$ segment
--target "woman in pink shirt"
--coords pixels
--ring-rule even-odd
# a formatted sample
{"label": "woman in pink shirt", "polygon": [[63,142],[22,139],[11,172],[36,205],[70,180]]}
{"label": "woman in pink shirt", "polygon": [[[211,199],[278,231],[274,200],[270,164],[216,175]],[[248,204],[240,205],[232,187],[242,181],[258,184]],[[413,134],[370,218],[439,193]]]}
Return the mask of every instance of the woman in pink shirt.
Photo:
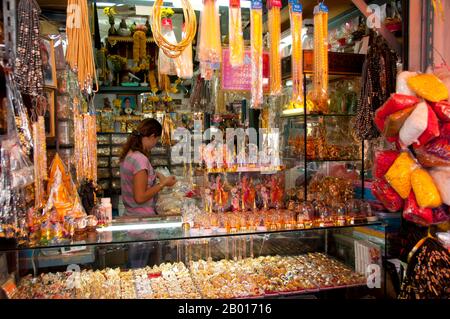
{"label": "woman in pink shirt", "polygon": [[[167,177],[155,172],[148,158],[151,150],[158,142],[162,133],[162,125],[155,119],[144,119],[133,132],[124,146],[120,160],[121,188],[122,200],[126,210],[125,216],[140,217],[150,217],[155,215],[155,198],[158,192],[167,186],[172,186],[176,183],[175,176],[169,176]],[[155,182],[158,177],[159,183]]]}

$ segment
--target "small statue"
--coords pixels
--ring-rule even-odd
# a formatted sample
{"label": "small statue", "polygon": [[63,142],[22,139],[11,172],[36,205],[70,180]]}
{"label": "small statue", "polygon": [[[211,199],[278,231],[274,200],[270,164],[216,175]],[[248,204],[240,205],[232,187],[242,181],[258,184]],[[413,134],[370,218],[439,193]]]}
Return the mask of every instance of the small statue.
{"label": "small statue", "polygon": [[261,189],[261,195],[263,202],[263,206],[266,211],[268,208],[269,199],[270,193],[269,195],[269,190],[266,186],[262,186]]}
{"label": "small statue", "polygon": [[239,205],[240,201],[239,194],[240,196],[238,188],[235,185],[231,190],[231,194],[232,198],[231,203],[232,211],[238,211],[239,209]]}
{"label": "small statue", "polygon": [[228,200],[228,194],[224,189],[223,185],[221,182],[221,177],[219,174],[216,178],[216,187],[214,199],[218,205],[219,208],[224,208]]}
{"label": "small statue", "polygon": [[104,102],[103,111],[111,111],[112,109],[111,103],[108,97],[106,97],[105,99],[104,97]]}
{"label": "small statue", "polygon": [[283,194],[282,190],[280,186],[280,182],[278,178],[274,175],[272,175],[271,180],[271,202],[278,208],[280,207],[282,199]]}
{"label": "small statue", "polygon": [[207,188],[205,190],[205,208],[206,212],[212,212],[213,202],[213,197],[211,189]]}

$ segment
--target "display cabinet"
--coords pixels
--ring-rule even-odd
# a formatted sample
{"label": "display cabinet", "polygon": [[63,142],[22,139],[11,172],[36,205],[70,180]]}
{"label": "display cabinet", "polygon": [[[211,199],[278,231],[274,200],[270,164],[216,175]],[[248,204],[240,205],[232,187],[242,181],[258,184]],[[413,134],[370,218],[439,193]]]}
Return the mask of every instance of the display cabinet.
{"label": "display cabinet", "polygon": [[[309,98],[309,93],[312,89],[312,67],[313,51],[304,50],[304,101],[308,101],[298,108],[286,107],[281,112],[281,125],[283,152],[283,163],[297,179],[291,180],[286,189],[294,188],[297,193],[304,194],[298,199],[344,201],[346,197],[333,192],[323,192],[322,190],[333,188],[344,189],[350,183],[350,189],[363,188],[364,182],[364,163],[363,159],[364,143],[356,138],[354,131],[354,123],[364,55],[329,52],[329,70],[328,103],[326,112],[318,112]],[[287,83],[291,77],[290,56],[283,59],[283,78]],[[290,93],[286,92],[286,102]],[[362,194],[354,197],[362,197]]]}
{"label": "display cabinet", "polygon": [[221,232],[221,229],[202,229],[194,233],[182,226],[181,219],[173,217],[143,220],[115,220],[111,226],[78,235],[72,240],[65,240],[21,246],[4,240],[0,241],[0,273],[4,297],[15,298],[218,298],[285,297],[341,298],[384,297],[385,280],[382,266],[385,249],[384,225],[380,222],[366,222],[356,225],[302,229],[281,229],[269,231],[240,231],[233,233]]}

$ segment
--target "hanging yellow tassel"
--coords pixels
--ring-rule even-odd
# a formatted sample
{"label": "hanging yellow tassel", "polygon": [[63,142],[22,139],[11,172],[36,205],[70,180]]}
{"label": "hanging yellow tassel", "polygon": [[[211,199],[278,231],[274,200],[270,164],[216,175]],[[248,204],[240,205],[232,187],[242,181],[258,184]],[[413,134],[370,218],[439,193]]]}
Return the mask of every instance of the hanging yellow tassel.
{"label": "hanging yellow tassel", "polygon": [[242,30],[240,0],[229,0],[229,36],[230,58],[230,64],[234,67],[242,65],[244,62],[244,42]]}
{"label": "hanging yellow tassel", "polygon": [[251,79],[252,83],[251,88],[251,108],[256,109],[261,109],[263,102],[263,55],[262,16],[262,0],[252,0],[251,14],[250,18],[251,36]]}
{"label": "hanging yellow tassel", "polygon": [[299,108],[303,106],[304,93],[303,86],[303,60],[302,41],[301,37],[302,27],[302,6],[299,2],[299,0],[290,0],[290,6],[289,4],[291,30],[292,42],[292,54],[291,58],[292,72],[292,79],[293,85],[291,102],[295,104],[295,108]]}
{"label": "hanging yellow tassel", "polygon": [[269,31],[270,61],[270,93],[273,95],[277,95],[281,94],[281,66],[280,47],[281,29],[280,14],[281,2],[278,0],[267,0],[268,10],[268,27]]}
{"label": "hanging yellow tassel", "polygon": [[314,107],[313,111],[317,113],[328,113],[328,9],[322,2],[314,8],[314,53],[313,76],[313,88],[311,94],[311,99],[314,104]]}

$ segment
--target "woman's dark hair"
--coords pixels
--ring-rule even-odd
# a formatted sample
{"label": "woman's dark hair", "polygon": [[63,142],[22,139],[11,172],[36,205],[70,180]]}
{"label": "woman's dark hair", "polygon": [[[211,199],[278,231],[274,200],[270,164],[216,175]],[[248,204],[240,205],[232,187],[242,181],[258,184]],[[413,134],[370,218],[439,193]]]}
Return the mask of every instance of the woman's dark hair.
{"label": "woman's dark hair", "polygon": [[123,148],[120,158],[120,162],[124,160],[130,150],[133,151],[138,151],[144,154],[146,153],[143,149],[142,140],[143,137],[149,137],[153,135],[157,137],[161,136],[162,132],[162,126],[156,119],[150,118],[144,120],[138,125],[137,129],[132,132]]}

